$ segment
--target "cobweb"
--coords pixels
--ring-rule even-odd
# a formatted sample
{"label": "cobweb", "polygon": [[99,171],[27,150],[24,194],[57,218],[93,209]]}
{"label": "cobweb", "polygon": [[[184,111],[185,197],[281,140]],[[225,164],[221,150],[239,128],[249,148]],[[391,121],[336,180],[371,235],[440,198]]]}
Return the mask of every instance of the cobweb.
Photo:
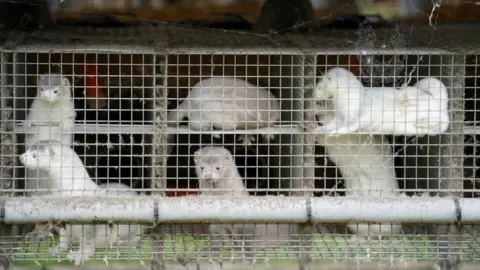
{"label": "cobweb", "polygon": [[[389,85],[396,85],[399,80],[401,80],[402,73],[405,69],[406,56],[402,55],[377,55],[361,53],[358,57],[362,77],[367,77],[371,78],[371,87]],[[356,49],[360,52],[374,51],[378,42],[378,38],[374,30],[370,24],[362,22],[356,35],[360,36],[355,44]],[[394,29],[394,33],[390,37],[388,41],[383,43],[381,47],[383,49],[393,49],[396,51],[405,51],[406,42],[402,23],[397,23]],[[381,78],[381,80],[375,80],[372,78]]]}

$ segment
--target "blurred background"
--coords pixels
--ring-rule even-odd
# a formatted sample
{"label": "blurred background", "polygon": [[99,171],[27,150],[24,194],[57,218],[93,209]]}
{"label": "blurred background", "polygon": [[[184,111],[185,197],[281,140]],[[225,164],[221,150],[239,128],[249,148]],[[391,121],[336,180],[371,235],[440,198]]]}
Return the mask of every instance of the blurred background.
{"label": "blurred background", "polygon": [[[88,13],[106,13],[121,21],[136,20],[169,21],[202,20],[214,20],[218,15],[227,13],[239,16],[252,23],[261,10],[264,0],[138,0],[49,0],[53,17],[56,19],[63,18],[81,17]],[[386,20],[413,20],[427,22],[431,13],[433,5],[438,6],[434,17],[438,20],[453,20],[457,21],[476,20],[480,15],[478,7],[480,0],[464,1],[454,0],[322,0],[311,0],[317,21],[331,20],[332,14],[338,15],[345,14],[371,15],[380,16]]]}

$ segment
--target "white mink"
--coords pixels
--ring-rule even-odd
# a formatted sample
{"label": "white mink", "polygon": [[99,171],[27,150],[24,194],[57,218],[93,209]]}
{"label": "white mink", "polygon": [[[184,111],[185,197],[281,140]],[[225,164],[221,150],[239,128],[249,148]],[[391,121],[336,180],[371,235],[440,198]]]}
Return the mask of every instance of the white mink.
{"label": "white mink", "polygon": [[[265,89],[251,84],[244,80],[225,76],[216,76],[201,81],[193,86],[189,94],[181,104],[175,109],[168,113],[168,121],[170,124],[180,122],[183,118],[188,117],[190,129],[206,131],[214,128],[222,130],[249,129],[255,129],[272,126],[280,119],[279,103],[275,96]],[[248,145],[254,142],[254,137],[250,135],[242,135],[239,139]],[[263,135],[266,140],[274,139],[274,135]]]}
{"label": "white mink", "polygon": [[335,67],[336,68],[329,69],[318,83],[314,92],[314,97],[317,101],[324,100],[332,101],[334,116],[321,128],[327,133],[333,133],[344,134],[357,131],[360,118],[363,113],[364,108],[362,105],[362,94],[363,86],[362,84],[353,73],[343,68]]}
{"label": "white mink", "polygon": [[[73,101],[71,95],[71,85],[68,79],[60,74],[52,73],[54,74],[43,74],[38,77],[36,97],[30,107],[24,126],[26,130],[25,143],[25,149],[42,140],[56,140],[70,146],[72,142],[72,130],[76,114]],[[28,189],[27,195],[44,195],[48,194],[49,182],[46,176],[41,172],[34,170],[26,170],[26,175],[27,179],[25,188]]]}
{"label": "white mink", "polygon": [[415,105],[415,101],[424,101],[422,102],[434,101],[438,103],[438,107],[439,111],[446,112],[448,109],[448,94],[446,86],[442,83],[439,79],[431,77],[427,77],[418,81],[413,85],[421,91],[414,91],[406,92],[405,98],[407,102],[411,102],[407,105]]}
{"label": "white mink", "polygon": [[[63,197],[74,196],[113,196],[121,194],[127,196],[136,196],[136,193],[132,191],[125,191],[111,192],[99,187],[90,177],[81,160],[73,149],[69,146],[65,145],[58,141],[50,140],[42,140],[28,148],[19,158],[22,163],[29,169],[37,169],[43,172],[48,176],[52,189],[51,196],[59,196]],[[110,242],[124,242],[128,234],[128,225],[119,226],[113,225],[113,233],[117,233],[114,237],[105,234],[107,227],[106,225],[67,225],[66,227],[59,230],[60,238],[58,245],[47,250],[51,255],[55,255],[66,250],[72,237],[80,240],[78,251],[70,251],[67,258],[74,261],[75,265],[79,265],[93,255],[97,243],[107,243],[107,237]],[[139,236],[138,227],[132,226],[132,237]],[[92,237],[95,233],[95,239]]]}
{"label": "white mink", "polygon": [[[203,195],[226,196],[248,196],[249,194],[244,185],[243,179],[239,173],[232,155],[229,150],[218,146],[207,146],[201,148],[194,153],[195,170],[198,178],[200,191]],[[223,189],[234,189],[232,190],[221,190]]]}
{"label": "white mink", "polygon": [[71,147],[63,144],[59,141],[53,140],[41,140],[29,147],[19,158],[22,163],[28,169],[35,169],[43,172],[47,175],[51,189],[51,195],[62,196],[74,196],[95,195],[99,188],[97,184],[93,182],[79,157]]}
{"label": "white mink", "polygon": [[361,117],[361,124],[359,131],[374,132],[382,132],[397,135],[433,135],[440,134],[446,131],[449,127],[448,96],[447,88],[439,79],[428,77],[420,80],[412,86],[408,86],[398,89],[390,87],[386,87],[364,88],[365,104],[368,109]]}
{"label": "white mink", "polygon": [[[212,257],[219,257],[221,253],[222,242],[235,243],[235,247],[245,246],[245,256],[249,259],[254,260],[256,252],[268,248],[277,247],[283,243],[288,243],[292,234],[296,233],[297,228],[296,224],[245,224],[210,224],[210,231],[211,235],[210,246],[204,249],[202,253],[203,257],[210,250]],[[245,187],[243,180],[239,173],[231,154],[227,149],[217,146],[208,146],[201,148],[194,153],[194,159],[196,172],[199,179],[199,187],[202,196],[250,196]],[[222,190],[223,189],[234,189],[234,191]]]}
{"label": "white mink", "polygon": [[444,133],[449,127],[448,103],[448,94],[445,85],[436,78],[426,78],[419,81],[413,86],[408,86],[398,89],[391,87],[363,87],[360,81],[349,71],[343,68],[332,68],[323,76],[315,90],[315,99],[320,100],[332,99],[335,115],[324,127],[317,127],[314,131],[330,133],[346,134],[358,131],[402,135],[423,135]]}
{"label": "white mink", "polygon": [[[353,134],[347,134],[338,136],[334,136],[322,134],[318,134],[314,137],[317,143],[325,146],[326,153],[332,162],[334,162],[341,172],[345,182],[346,196],[375,197],[387,197],[398,196],[399,185],[396,176],[394,164],[394,154],[391,146],[387,138],[381,135]],[[387,237],[401,232],[401,225],[379,224],[348,224],[349,229],[359,235],[351,238],[356,238],[361,239],[365,236]],[[318,114],[320,122],[324,123],[329,121],[334,117],[333,113],[325,113],[323,114]]]}

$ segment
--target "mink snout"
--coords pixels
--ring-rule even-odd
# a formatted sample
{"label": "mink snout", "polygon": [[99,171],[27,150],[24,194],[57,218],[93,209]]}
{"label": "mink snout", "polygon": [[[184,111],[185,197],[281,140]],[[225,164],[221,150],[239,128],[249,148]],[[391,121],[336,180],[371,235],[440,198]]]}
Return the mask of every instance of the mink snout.
{"label": "mink snout", "polygon": [[212,177],[208,177],[204,179],[206,180],[205,181],[209,183],[214,184],[218,182],[219,181]]}
{"label": "mink snout", "polygon": [[49,95],[46,93],[42,92],[40,95],[40,99],[41,99],[45,101],[49,101]]}

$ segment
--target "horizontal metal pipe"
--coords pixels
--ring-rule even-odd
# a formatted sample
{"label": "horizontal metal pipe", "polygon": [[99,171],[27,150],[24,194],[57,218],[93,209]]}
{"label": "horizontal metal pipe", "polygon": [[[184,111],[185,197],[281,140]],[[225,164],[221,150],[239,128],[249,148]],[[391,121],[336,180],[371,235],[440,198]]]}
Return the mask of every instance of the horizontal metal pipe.
{"label": "horizontal metal pipe", "polygon": [[[275,125],[277,126],[266,128],[244,130],[240,129],[236,130],[226,130],[198,131],[189,129],[185,127],[167,127],[166,133],[171,134],[220,134],[218,135],[227,134],[302,134],[307,133],[303,129],[296,125]],[[107,134],[154,134],[154,125],[148,125],[106,124],[75,124],[73,133],[80,134],[98,133]],[[476,134],[480,133],[480,127],[470,126],[465,126],[463,130],[463,134]],[[25,133],[26,131],[21,123],[17,123],[14,128],[15,133]],[[384,134],[380,132],[356,132],[353,134]],[[314,134],[329,134],[325,132],[317,132]]]}
{"label": "horizontal metal pipe", "polygon": [[[112,124],[75,124],[74,127],[73,133],[78,134],[100,133],[105,134],[154,134],[154,125],[134,125]],[[303,131],[295,125],[278,125],[270,128],[266,128],[243,130],[242,129],[236,130],[229,130],[221,131],[223,130],[201,131],[192,130],[182,127],[168,127],[166,131],[170,134],[220,134],[218,135],[227,134],[298,134]],[[20,133],[25,133],[26,131],[22,124],[19,123],[15,125],[15,132]]]}
{"label": "horizontal metal pipe", "polygon": [[135,221],[139,223],[153,223],[154,214],[155,197],[140,196],[132,198],[120,197],[64,197],[42,196],[40,197],[19,197],[7,198],[5,201],[5,210],[4,221],[10,223],[35,222],[43,222],[51,220],[57,220],[66,221],[74,223],[83,223],[90,221],[106,222],[112,220]]}
{"label": "horizontal metal pipe", "polygon": [[445,197],[414,197],[380,198],[326,197],[313,198],[307,197],[264,196],[258,197],[249,196],[237,198],[202,196],[170,197],[139,196],[139,197],[68,197],[63,198],[47,197],[21,197],[5,198],[5,208],[4,223],[23,223],[42,222],[50,220],[58,220],[74,223],[104,222],[114,220],[123,222],[152,223],[156,222],[165,223],[180,223],[237,222],[281,222],[302,223],[308,221],[309,206],[311,209],[311,221],[320,223],[337,222],[378,222],[441,223],[458,221],[458,209],[461,215],[461,221],[472,223],[480,222],[480,200],[472,198],[459,199],[459,209],[455,205],[453,198]]}
{"label": "horizontal metal pipe", "polygon": [[49,44],[21,45],[15,46],[13,49],[1,48],[3,52],[10,53],[50,53],[48,54],[56,53],[99,53],[97,54],[106,53],[131,54],[149,54],[153,55],[157,53],[156,49],[149,46],[142,46],[137,43],[132,42],[132,44],[125,45],[117,44],[94,45],[90,44],[73,44],[69,45]]}
{"label": "horizontal metal pipe", "polygon": [[[430,197],[423,198],[419,197],[406,197],[395,198],[346,198],[319,200],[312,200],[312,220],[327,220],[331,222],[357,221],[378,222],[406,222],[410,223],[421,222],[429,223],[440,222],[451,222],[456,221],[455,206],[453,198],[443,197],[434,198]],[[470,220],[471,219],[480,221],[480,215],[477,217],[469,215]],[[476,200],[473,205],[480,206],[480,200]],[[472,203],[467,205],[471,207]]]}
{"label": "horizontal metal pipe", "polygon": [[[23,44],[16,46],[12,49],[6,48],[0,48],[3,52],[10,53],[108,53],[131,54],[144,54],[173,55],[177,54],[206,55],[222,55],[226,54],[245,55],[296,55],[313,54],[321,56],[328,55],[335,55],[354,54],[383,55],[387,54],[392,55],[403,55],[407,54],[418,55],[451,55],[452,51],[436,48],[424,48],[394,49],[387,48],[383,49],[365,49],[360,51],[356,48],[332,49],[325,48],[321,50],[317,48],[304,48],[301,50],[297,48],[289,48],[281,45],[285,40],[281,39],[274,41],[269,36],[264,39],[269,39],[270,43],[260,47],[248,47],[242,46],[237,48],[230,46],[201,46],[195,47],[190,45],[186,46],[175,46],[175,48],[162,48],[158,49],[153,46],[142,46],[135,43],[121,45],[112,43],[95,45],[87,44],[55,44],[52,38],[52,44]],[[256,38],[260,40],[263,38]]]}

